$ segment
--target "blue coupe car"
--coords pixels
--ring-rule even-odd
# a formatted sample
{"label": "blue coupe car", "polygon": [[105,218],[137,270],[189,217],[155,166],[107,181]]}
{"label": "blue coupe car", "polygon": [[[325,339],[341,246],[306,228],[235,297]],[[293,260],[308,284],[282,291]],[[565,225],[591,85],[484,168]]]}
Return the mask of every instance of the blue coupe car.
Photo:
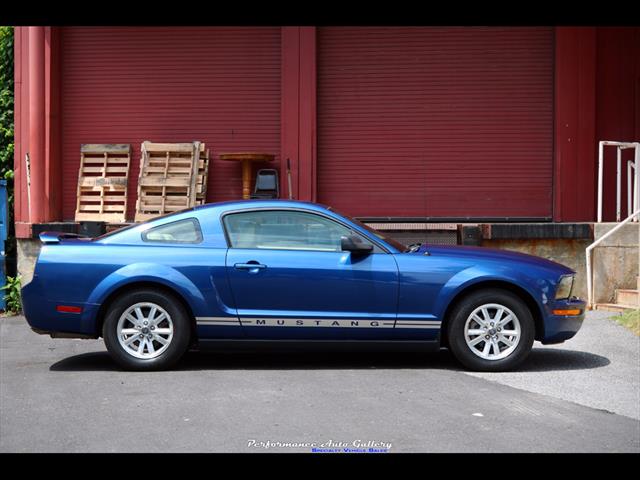
{"label": "blue coupe car", "polygon": [[41,234],[42,247],[32,280],[22,288],[23,313],[34,331],[57,338],[102,338],[114,360],[128,370],[168,369],[191,347],[208,345],[293,343],[303,347],[310,344],[379,345],[429,349],[447,347],[464,366],[472,370],[497,371],[516,368],[527,357],[535,339],[545,344],[564,342],[575,335],[584,320],[585,303],[571,295],[575,272],[564,266],[538,257],[483,248],[417,245],[407,247],[357,221],[318,204],[282,200],[251,200],[204,205],[161,217],[92,239],[57,232]]}

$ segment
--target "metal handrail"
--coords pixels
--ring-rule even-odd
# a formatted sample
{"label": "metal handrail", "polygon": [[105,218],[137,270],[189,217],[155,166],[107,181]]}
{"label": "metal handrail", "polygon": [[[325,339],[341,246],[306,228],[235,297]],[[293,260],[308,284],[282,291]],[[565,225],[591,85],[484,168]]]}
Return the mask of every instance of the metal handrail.
{"label": "metal handrail", "polygon": [[[616,184],[616,221],[620,222],[621,212],[621,188],[622,150],[627,149],[634,149],[635,185],[633,192],[633,209],[635,210],[639,208],[640,191],[638,190],[640,187],[640,142],[599,141],[598,153],[598,194],[597,217],[598,224],[602,222],[603,199],[604,169],[604,146],[613,146],[617,147]],[[629,208],[628,212],[632,211]]]}
{"label": "metal handrail", "polygon": [[637,209],[636,211],[600,238],[587,247],[586,252],[586,263],[587,285],[587,304],[589,308],[593,308],[594,302],[594,284],[592,276],[591,257],[591,251],[603,241],[637,216],[640,220],[640,209]]}

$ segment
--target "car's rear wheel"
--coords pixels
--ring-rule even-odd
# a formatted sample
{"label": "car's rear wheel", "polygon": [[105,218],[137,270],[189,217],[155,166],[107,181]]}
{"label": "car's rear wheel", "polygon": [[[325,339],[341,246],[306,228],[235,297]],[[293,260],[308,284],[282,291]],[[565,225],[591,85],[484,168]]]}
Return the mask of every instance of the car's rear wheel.
{"label": "car's rear wheel", "polygon": [[506,290],[488,289],[475,292],[463,298],[455,307],[451,313],[448,329],[449,346],[455,357],[468,369],[481,371],[502,371],[514,369],[523,362],[531,351],[535,335],[535,324],[529,308],[518,296]]}
{"label": "car's rear wheel", "polygon": [[171,368],[182,356],[188,347],[190,336],[190,324],[188,315],[181,303],[172,296],[155,289],[142,289],[123,294],[109,305],[103,326],[103,338],[108,351],[117,363],[128,370],[157,370]]}

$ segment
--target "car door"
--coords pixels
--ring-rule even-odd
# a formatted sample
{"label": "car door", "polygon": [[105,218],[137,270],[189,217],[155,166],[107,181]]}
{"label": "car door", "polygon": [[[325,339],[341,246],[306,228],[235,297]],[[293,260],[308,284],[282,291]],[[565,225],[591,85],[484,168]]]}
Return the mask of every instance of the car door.
{"label": "car door", "polygon": [[392,338],[398,299],[398,271],[395,258],[377,245],[371,254],[359,255],[341,251],[340,238],[354,233],[348,226],[319,213],[295,209],[263,209],[228,213],[222,218],[229,245],[226,261],[226,268],[231,289],[245,336],[252,338],[291,339],[373,339]]}

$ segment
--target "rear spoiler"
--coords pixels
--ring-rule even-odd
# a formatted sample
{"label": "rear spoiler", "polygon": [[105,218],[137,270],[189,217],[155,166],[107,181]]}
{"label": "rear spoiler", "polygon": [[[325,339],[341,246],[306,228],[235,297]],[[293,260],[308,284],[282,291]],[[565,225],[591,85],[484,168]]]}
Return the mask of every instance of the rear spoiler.
{"label": "rear spoiler", "polygon": [[62,239],[81,238],[88,238],[88,235],[83,235],[65,232],[50,231],[46,231],[39,234],[39,238],[43,244],[58,244]]}

